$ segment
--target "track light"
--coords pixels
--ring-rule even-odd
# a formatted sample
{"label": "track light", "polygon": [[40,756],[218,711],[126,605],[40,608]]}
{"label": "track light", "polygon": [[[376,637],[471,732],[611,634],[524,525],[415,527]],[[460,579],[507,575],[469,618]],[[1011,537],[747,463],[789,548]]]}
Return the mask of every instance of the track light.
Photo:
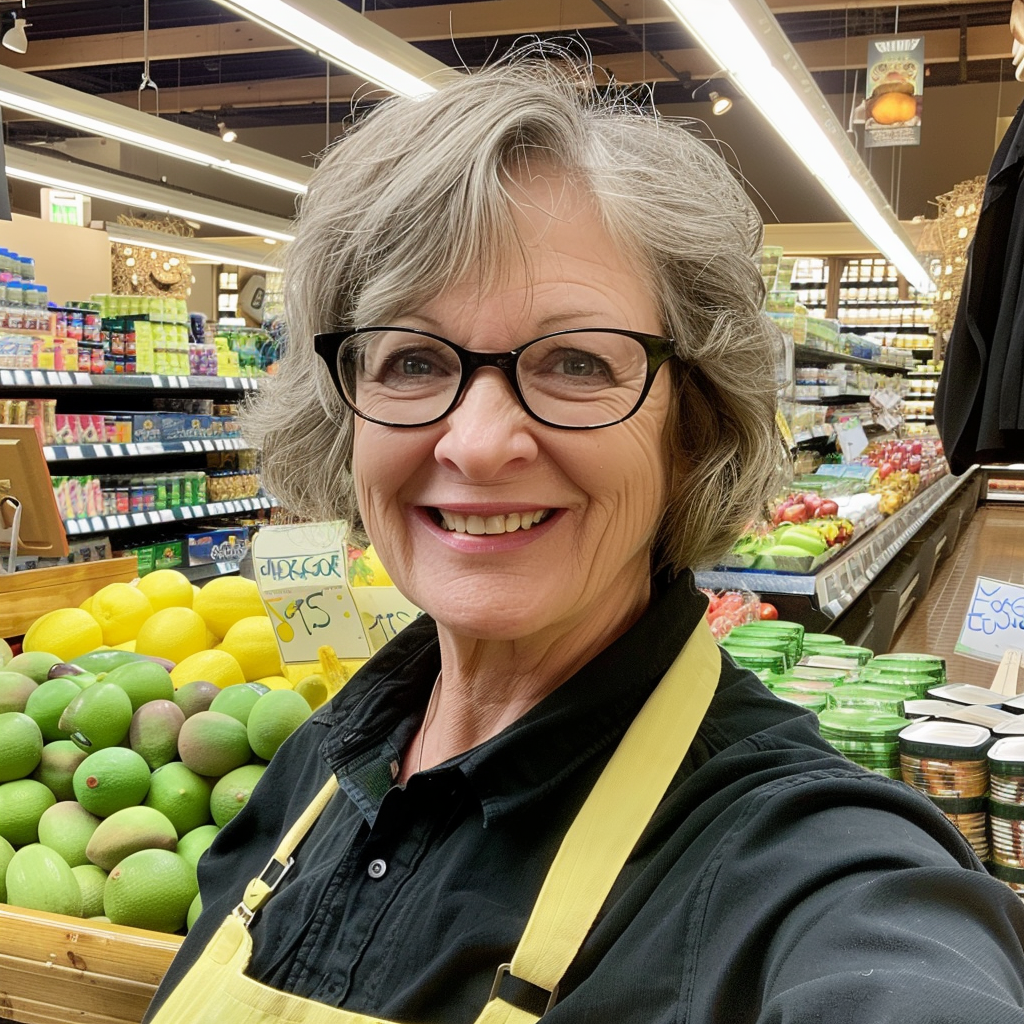
{"label": "track light", "polygon": [[733,102],[730,97],[724,96],[712,90],[708,95],[712,105],[712,114],[718,116],[725,114],[732,108]]}
{"label": "track light", "polygon": [[228,127],[224,121],[218,121],[217,126],[220,137],[225,143],[231,143],[236,141],[238,136],[236,131]]}
{"label": "track light", "polygon": [[25,29],[32,26],[25,19],[15,17],[14,26],[5,32],[2,39],[2,46],[18,54],[26,54],[28,47],[28,41]]}

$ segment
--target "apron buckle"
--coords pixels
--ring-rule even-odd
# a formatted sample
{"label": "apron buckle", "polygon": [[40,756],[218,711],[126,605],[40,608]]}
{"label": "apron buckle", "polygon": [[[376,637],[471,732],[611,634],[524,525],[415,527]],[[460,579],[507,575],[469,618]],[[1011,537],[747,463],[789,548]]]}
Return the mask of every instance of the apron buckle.
{"label": "apron buckle", "polygon": [[258,876],[250,881],[246,887],[242,900],[233,912],[242,919],[244,925],[248,928],[257,912],[271,896],[285,876],[294,864],[294,858],[289,856],[284,863],[272,857]]}
{"label": "apron buckle", "polygon": [[[538,1018],[547,1013],[554,1005],[557,1000],[559,987],[557,982],[553,989],[549,990],[512,974],[512,963],[504,963],[498,967],[488,1000],[492,1001],[497,998]],[[501,993],[503,982],[509,978],[509,984],[505,985],[505,992]]]}

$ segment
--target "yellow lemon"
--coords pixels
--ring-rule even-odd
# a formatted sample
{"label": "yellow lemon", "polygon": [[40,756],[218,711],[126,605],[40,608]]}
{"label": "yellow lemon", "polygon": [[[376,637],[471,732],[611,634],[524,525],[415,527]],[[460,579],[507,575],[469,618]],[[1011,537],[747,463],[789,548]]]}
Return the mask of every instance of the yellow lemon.
{"label": "yellow lemon", "polygon": [[172,606],[188,608],[192,608],[193,594],[192,585],[186,576],[172,569],[161,569],[148,574],[139,581],[138,588],[150,601],[155,612]]}
{"label": "yellow lemon", "polygon": [[94,650],[103,644],[103,632],[98,622],[87,612],[79,608],[63,608],[44,614],[31,625],[23,640],[22,647],[24,652],[45,652],[54,655],[64,662]]}
{"label": "yellow lemon", "polygon": [[247,681],[254,681],[266,676],[277,676],[281,671],[281,661],[273,627],[266,614],[241,619],[229,628],[219,648],[234,656],[240,665]]}
{"label": "yellow lemon", "polygon": [[200,587],[195,584],[192,584],[193,598],[193,604],[195,599],[195,598],[200,592]]}
{"label": "yellow lemon", "polygon": [[235,576],[223,576],[206,583],[194,600],[193,609],[202,616],[208,627],[217,637],[218,641],[223,639],[231,625],[243,618],[266,615],[256,583],[251,580]]}
{"label": "yellow lemon", "polygon": [[101,626],[104,644],[113,646],[134,639],[142,625],[155,611],[148,598],[138,588],[125,583],[112,583],[94,594],[89,612]]}
{"label": "yellow lemon", "polygon": [[135,653],[161,657],[178,664],[190,656],[206,650],[207,632],[202,618],[190,608],[171,606],[155,612],[142,626],[136,639]]}
{"label": "yellow lemon", "polygon": [[282,665],[282,674],[294,685],[308,676],[315,674],[320,673],[320,667],[319,662],[309,662],[305,663],[297,663]]}
{"label": "yellow lemon", "polygon": [[303,679],[294,686],[295,691],[304,698],[312,710],[316,710],[327,701],[330,695],[326,681],[321,674],[311,674]]}
{"label": "yellow lemon", "polygon": [[115,646],[115,649],[131,652],[135,652],[135,638]]}
{"label": "yellow lemon", "polygon": [[246,682],[242,670],[238,662],[231,654],[222,650],[205,650],[188,657],[176,665],[170,674],[176,688],[197,680],[204,680],[222,688]]}
{"label": "yellow lemon", "polygon": [[266,687],[270,690],[289,690],[293,689],[293,685],[290,680],[281,675],[269,675],[253,681]]}
{"label": "yellow lemon", "polygon": [[94,595],[89,595],[79,606],[79,608],[91,614],[92,612],[92,602],[94,598]]}

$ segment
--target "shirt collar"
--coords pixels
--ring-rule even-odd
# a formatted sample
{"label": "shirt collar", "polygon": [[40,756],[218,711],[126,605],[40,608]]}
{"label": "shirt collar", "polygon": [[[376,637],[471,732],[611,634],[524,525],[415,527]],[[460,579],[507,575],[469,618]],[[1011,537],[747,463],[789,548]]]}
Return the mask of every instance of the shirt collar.
{"label": "shirt collar", "polygon": [[[459,770],[481,802],[485,825],[536,800],[597,753],[616,742],[677,655],[706,610],[706,599],[695,587],[692,574],[687,571],[670,580],[665,573],[655,578],[651,604],[638,621],[579,671],[503,732],[436,770]],[[425,614],[404,629],[366,664],[316,719],[331,729],[320,750],[342,785],[371,822],[390,783],[390,763],[411,738],[421,718],[440,665],[436,626]]]}

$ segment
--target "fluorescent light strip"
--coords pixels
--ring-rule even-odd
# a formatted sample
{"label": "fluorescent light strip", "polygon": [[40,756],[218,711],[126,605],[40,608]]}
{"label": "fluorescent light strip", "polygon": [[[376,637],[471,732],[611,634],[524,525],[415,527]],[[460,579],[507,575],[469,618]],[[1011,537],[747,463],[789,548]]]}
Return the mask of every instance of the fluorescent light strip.
{"label": "fluorescent light strip", "polygon": [[[784,74],[779,70],[733,2],[697,0],[665,0],[707,53],[722,67],[866,237],[885,255],[920,293],[936,290],[933,281],[913,250],[901,226],[857,153],[840,130],[831,139],[822,123]],[[789,45],[786,59],[791,73],[800,77],[802,94],[831,115],[830,107]],[[781,38],[785,38],[770,12],[759,0],[746,0],[742,6],[756,9],[757,16],[769,24]]]}
{"label": "fluorescent light strip", "polygon": [[449,76],[458,73],[334,0],[217,0],[224,6],[260,24],[331,62],[399,95],[417,99],[436,91],[436,87],[426,81],[427,77]]}
{"label": "fluorescent light strip", "polygon": [[305,180],[309,173],[303,165],[234,144],[231,155],[218,153],[227,145],[217,137],[74,90],[12,69],[0,67],[0,107],[5,107],[89,133],[112,139],[215,169],[293,193],[306,194]]}
{"label": "fluorescent light strip", "polygon": [[[235,209],[225,204],[209,202],[187,207],[157,196],[174,194],[167,190],[151,186],[147,189],[154,198],[106,187],[89,180],[87,176],[76,178],[72,171],[60,170],[32,170],[18,150],[8,147],[7,152],[7,176],[43,186],[61,188],[117,203],[214,225],[247,234],[268,237],[287,242],[293,240],[294,235],[267,225],[217,213],[216,209],[230,210]],[[117,176],[103,175],[112,179]]]}
{"label": "fluorescent light strip", "polygon": [[205,245],[198,239],[178,237],[140,229],[133,229],[120,225],[109,225],[106,231],[111,242],[176,253],[185,256],[218,264],[237,265],[266,272],[279,271],[280,267],[270,263],[260,261],[245,251],[213,243]]}

